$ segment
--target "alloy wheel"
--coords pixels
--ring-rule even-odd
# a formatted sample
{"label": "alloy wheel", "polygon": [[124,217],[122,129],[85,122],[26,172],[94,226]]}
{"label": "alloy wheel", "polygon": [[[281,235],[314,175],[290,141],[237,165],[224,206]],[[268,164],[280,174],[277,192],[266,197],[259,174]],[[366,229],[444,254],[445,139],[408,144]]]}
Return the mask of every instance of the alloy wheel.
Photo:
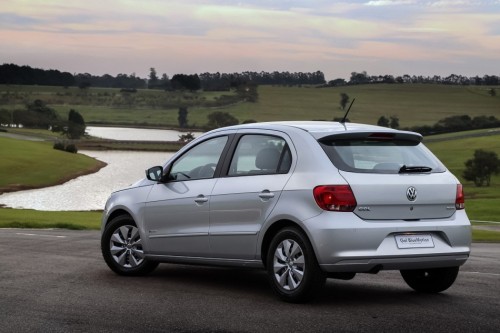
{"label": "alloy wheel", "polygon": [[273,266],[275,279],[283,289],[291,291],[299,287],[304,276],[305,268],[305,258],[301,247],[296,241],[289,239],[284,239],[277,247],[274,254]]}
{"label": "alloy wheel", "polygon": [[113,233],[110,240],[110,251],[113,258],[120,266],[127,268],[132,268],[141,264],[144,259],[144,255],[142,245],[142,241],[137,227],[130,225],[125,225],[116,229]]}

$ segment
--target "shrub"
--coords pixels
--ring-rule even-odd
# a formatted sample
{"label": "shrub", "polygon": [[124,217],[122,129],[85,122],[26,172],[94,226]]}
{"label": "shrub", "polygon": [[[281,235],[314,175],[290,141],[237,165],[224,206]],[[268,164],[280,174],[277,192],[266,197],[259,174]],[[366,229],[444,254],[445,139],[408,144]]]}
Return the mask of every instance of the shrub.
{"label": "shrub", "polygon": [[54,149],[63,151],[65,150],[65,146],[63,142],[58,141],[54,143],[53,148]]}
{"label": "shrub", "polygon": [[58,141],[54,143],[53,148],[54,149],[68,152],[73,153],[77,153],[77,146],[76,148],[75,144],[67,144],[66,146],[65,142],[59,141]]}
{"label": "shrub", "polygon": [[208,127],[211,128],[217,128],[234,125],[237,125],[239,122],[235,117],[230,114],[226,112],[222,112],[218,111],[212,113],[207,116],[208,120]]}
{"label": "shrub", "polygon": [[65,151],[72,153],[77,153],[77,147],[73,144],[68,144],[65,149]]}

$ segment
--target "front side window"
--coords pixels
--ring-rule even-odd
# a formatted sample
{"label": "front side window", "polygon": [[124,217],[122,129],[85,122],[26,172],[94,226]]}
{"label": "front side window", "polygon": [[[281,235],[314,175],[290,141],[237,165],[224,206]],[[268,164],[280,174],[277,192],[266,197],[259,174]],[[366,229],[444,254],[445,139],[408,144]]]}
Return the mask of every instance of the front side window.
{"label": "front side window", "polygon": [[243,135],[239,141],[230,164],[228,176],[236,176],[265,174],[288,173],[292,162],[290,150],[285,140],[277,136],[261,135]]}
{"label": "front side window", "polygon": [[398,173],[407,168],[417,168],[414,170],[424,170],[430,172],[444,172],[445,168],[423,144],[411,141],[403,140],[384,140],[362,139],[343,139],[339,140],[331,139],[326,140],[319,140],[321,145],[334,165],[341,170],[353,172],[368,173]]}
{"label": "front side window", "polygon": [[214,176],[215,170],[220,158],[228,139],[228,136],[223,136],[204,141],[191,149],[174,162],[170,172],[170,180],[190,180],[211,178]]}

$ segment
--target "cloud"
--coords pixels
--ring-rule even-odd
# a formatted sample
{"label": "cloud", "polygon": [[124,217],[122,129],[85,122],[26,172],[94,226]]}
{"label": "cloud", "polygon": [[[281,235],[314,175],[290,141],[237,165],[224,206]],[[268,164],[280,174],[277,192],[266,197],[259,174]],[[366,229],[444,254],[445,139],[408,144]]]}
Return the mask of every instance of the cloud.
{"label": "cloud", "polygon": [[[2,0],[0,11],[0,58],[13,62],[21,58],[27,64],[56,68],[64,63],[64,70],[104,73],[136,72],[143,76],[150,66],[169,74],[182,72],[255,70],[280,68],[284,70],[323,70],[327,72],[341,71],[350,66],[362,66],[364,62],[385,68],[397,67],[402,68],[411,62],[411,70],[418,72],[418,58],[425,64],[442,62],[444,69],[451,63],[460,64],[460,69],[494,58],[499,54],[500,0],[482,1],[436,0],[393,0],[318,1],[300,0],[250,0],[239,3],[227,0],[119,0],[71,0],[49,0],[39,1]],[[462,62],[449,62],[461,58]],[[351,71],[365,68],[350,68]]]}
{"label": "cloud", "polygon": [[364,5],[371,6],[389,6],[408,5],[413,4],[416,2],[412,0],[371,0],[373,1],[369,1]]}

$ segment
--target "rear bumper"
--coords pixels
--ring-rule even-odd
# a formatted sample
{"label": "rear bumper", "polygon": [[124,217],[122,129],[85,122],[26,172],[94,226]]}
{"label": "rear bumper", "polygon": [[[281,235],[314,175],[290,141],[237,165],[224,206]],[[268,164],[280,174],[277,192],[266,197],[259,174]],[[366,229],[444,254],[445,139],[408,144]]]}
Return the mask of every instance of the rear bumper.
{"label": "rear bumper", "polygon": [[358,273],[373,272],[377,272],[380,270],[393,270],[416,269],[428,268],[449,267],[453,267],[463,265],[469,257],[469,253],[462,254],[446,256],[416,257],[400,257],[390,258],[386,257],[382,258],[362,258],[341,260],[334,264],[324,264],[320,265],[321,269],[327,272],[354,272]]}
{"label": "rear bumper", "polygon": [[[429,268],[459,266],[465,263],[470,254],[471,234],[471,226],[466,214],[463,210],[457,212],[451,217],[447,219],[420,221],[365,221],[351,213],[339,213],[325,212],[305,222],[306,231],[311,239],[319,265],[325,272],[368,272],[373,271]],[[426,248],[398,248],[395,236],[403,233],[424,234],[432,235],[434,246]]]}

